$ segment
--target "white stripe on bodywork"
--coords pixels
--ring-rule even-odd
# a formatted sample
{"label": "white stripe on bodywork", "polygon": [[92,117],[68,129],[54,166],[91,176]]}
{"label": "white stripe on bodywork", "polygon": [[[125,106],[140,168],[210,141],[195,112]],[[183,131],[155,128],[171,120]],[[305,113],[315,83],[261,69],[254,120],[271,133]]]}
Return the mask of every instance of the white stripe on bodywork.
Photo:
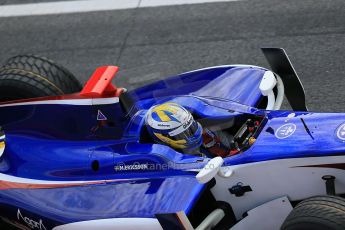
{"label": "white stripe on bodywork", "polygon": [[[41,180],[26,178],[13,176],[1,173],[0,174],[0,182],[3,181],[15,183],[19,183],[37,185],[41,185],[60,184],[77,184],[92,183],[103,182],[108,180],[99,180],[79,181],[57,181],[45,180]],[[108,181],[126,181],[130,179],[117,179],[111,180],[111,179]]]}
{"label": "white stripe on bodywork", "polygon": [[207,67],[203,68],[190,71],[182,73],[179,75],[184,74],[186,74],[195,72],[204,70],[220,68],[233,67],[243,67],[254,68],[258,68],[264,70],[269,70],[263,67],[253,65],[237,64],[232,64],[230,65],[223,65]]}
{"label": "white stripe on bodywork", "polygon": [[112,104],[120,102],[118,97],[113,97],[111,98],[104,98],[84,99],[75,99],[55,100],[36,101],[26,102],[22,102],[10,104],[6,104],[0,105],[0,107],[20,106],[25,105],[55,105],[97,105]]}
{"label": "white stripe on bodywork", "polygon": [[157,219],[151,218],[112,218],[110,219],[102,219],[86,221],[71,223],[55,227],[53,230],[78,230],[82,229],[85,230],[92,230],[96,229],[109,230],[119,229],[124,230],[138,230],[136,229],[145,230],[161,230],[163,229]]}

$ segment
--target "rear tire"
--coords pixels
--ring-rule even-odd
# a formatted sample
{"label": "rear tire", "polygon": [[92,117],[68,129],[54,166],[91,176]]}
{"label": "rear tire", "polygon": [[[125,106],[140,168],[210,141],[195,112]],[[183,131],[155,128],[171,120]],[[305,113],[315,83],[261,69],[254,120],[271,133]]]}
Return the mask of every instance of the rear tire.
{"label": "rear tire", "polygon": [[44,57],[33,55],[19,55],[9,59],[0,69],[0,101],[4,101],[39,97],[69,94],[81,91],[81,85],[75,77],[65,68]]}
{"label": "rear tire", "polygon": [[299,203],[293,210],[286,219],[282,225],[281,230],[345,230],[345,199],[340,197],[332,196],[317,196],[305,200]]}

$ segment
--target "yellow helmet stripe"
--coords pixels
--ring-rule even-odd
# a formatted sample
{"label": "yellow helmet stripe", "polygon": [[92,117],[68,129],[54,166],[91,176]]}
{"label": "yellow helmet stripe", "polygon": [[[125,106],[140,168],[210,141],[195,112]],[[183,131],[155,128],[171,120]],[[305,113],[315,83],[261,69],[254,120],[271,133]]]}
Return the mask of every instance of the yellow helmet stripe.
{"label": "yellow helmet stripe", "polygon": [[166,115],[164,111],[160,110],[156,112],[158,116],[161,120],[163,122],[167,122],[171,120],[169,117],[169,116]]}
{"label": "yellow helmet stripe", "polygon": [[164,112],[167,111],[173,113],[173,114],[177,112],[179,110],[175,107],[173,107],[177,104],[169,102],[167,103],[165,103],[154,108],[153,112],[156,112],[158,116],[161,120],[162,122],[166,122],[171,121],[170,117]]}
{"label": "yellow helmet stripe", "polygon": [[186,140],[173,140],[167,137],[166,137],[159,133],[154,133],[155,136],[165,143],[166,143],[172,147],[175,148],[177,148],[181,149],[186,148],[185,143],[186,145]]}

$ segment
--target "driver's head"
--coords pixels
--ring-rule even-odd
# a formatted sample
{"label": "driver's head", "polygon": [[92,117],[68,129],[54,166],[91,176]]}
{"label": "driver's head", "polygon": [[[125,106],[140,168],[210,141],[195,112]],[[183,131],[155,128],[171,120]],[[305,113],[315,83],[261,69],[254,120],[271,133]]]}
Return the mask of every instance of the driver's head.
{"label": "driver's head", "polygon": [[178,149],[184,151],[189,151],[194,149],[198,147],[202,144],[202,128],[200,124],[196,122],[190,112],[183,107],[175,103],[168,102],[163,104],[162,104],[151,107],[148,112],[146,118],[146,125],[149,132],[152,137],[156,142],[166,144],[173,148]]}

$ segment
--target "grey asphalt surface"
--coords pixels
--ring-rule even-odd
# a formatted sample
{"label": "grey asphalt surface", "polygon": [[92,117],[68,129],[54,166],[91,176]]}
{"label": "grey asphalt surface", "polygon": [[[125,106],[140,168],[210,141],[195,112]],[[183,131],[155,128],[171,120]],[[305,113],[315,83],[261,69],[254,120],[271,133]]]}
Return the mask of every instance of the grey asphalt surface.
{"label": "grey asphalt surface", "polygon": [[[259,47],[281,47],[285,49],[294,65],[305,87],[309,109],[316,111],[330,111],[345,112],[345,0],[291,0],[287,1],[265,0],[245,0],[236,2],[161,7],[59,15],[0,18],[0,63],[15,54],[32,53],[47,56],[71,70],[81,81],[85,82],[97,66],[112,64],[120,66],[121,70],[115,81],[117,85],[132,88],[153,80],[195,69],[216,65],[241,63],[269,67]],[[0,1],[0,4],[8,4],[9,1]],[[19,0],[10,3],[20,3]]]}

